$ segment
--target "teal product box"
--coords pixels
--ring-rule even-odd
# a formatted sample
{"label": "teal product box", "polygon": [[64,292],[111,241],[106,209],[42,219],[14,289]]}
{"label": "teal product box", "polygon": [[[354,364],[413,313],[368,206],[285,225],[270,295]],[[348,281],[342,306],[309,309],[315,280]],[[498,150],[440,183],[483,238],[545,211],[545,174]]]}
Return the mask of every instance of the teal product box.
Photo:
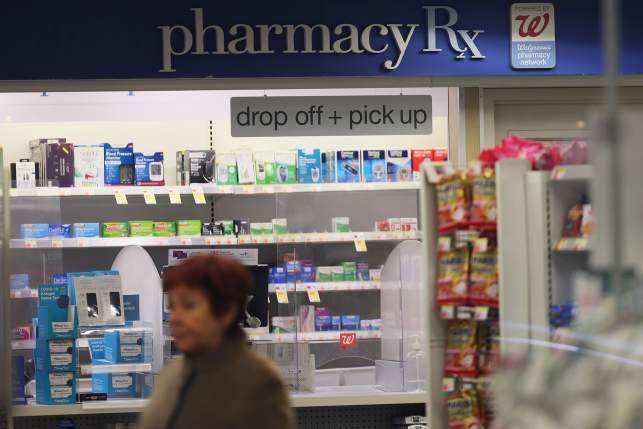
{"label": "teal product box", "polygon": [[282,267],[277,267],[275,268],[271,268],[273,280],[273,283],[278,284],[284,284],[288,283],[286,269]]}
{"label": "teal product box", "polygon": [[101,364],[98,361],[104,360],[104,345],[105,347],[104,339],[87,339],[88,342],[92,364]]}
{"label": "teal product box", "polygon": [[106,271],[93,271],[92,273],[96,276],[116,276],[120,275],[119,271],[117,270],[110,270]]}
{"label": "teal product box", "polygon": [[331,331],[331,317],[329,316],[315,316],[315,331]]}
{"label": "teal product box", "polygon": [[136,186],[164,186],[165,184],[164,175],[163,152],[151,152],[149,153],[134,153],[134,158],[136,182]]}
{"label": "teal product box", "polygon": [[95,238],[100,237],[100,223],[74,223],[73,226],[74,233],[74,237],[79,238]]}
{"label": "teal product box", "polygon": [[275,152],[276,184],[293,184],[297,183],[297,151],[293,150],[279,150]]}
{"label": "teal product box", "polygon": [[65,274],[53,274],[52,277],[52,283],[55,284],[67,284],[68,282],[67,275]]}
{"label": "teal product box", "polygon": [[36,371],[49,372],[76,371],[76,349],[74,339],[44,339],[36,338],[35,363]]}
{"label": "teal product box", "polygon": [[26,239],[41,239],[49,237],[49,224],[21,224],[21,238]]}
{"label": "teal product box", "polygon": [[274,151],[270,149],[260,149],[258,150],[254,150],[254,158],[256,181],[257,184],[272,184],[276,183],[276,178],[275,155]]}
{"label": "teal product box", "polygon": [[342,330],[341,317],[342,316],[331,316],[331,330],[334,331],[340,331]]}
{"label": "teal product box", "polygon": [[104,187],[105,183],[104,179],[105,175],[105,151],[103,143],[98,145],[74,145],[74,186],[78,188],[91,188]]}
{"label": "teal product box", "polygon": [[336,154],[337,176],[337,183],[355,183],[361,181],[361,175],[360,150],[337,150]]}
{"label": "teal product box", "polygon": [[286,261],[285,265],[287,276],[287,282],[292,284],[301,282],[300,271],[301,273],[301,265],[300,261]]}
{"label": "teal product box", "polygon": [[351,315],[349,316],[341,316],[341,322],[343,331],[344,330],[359,330],[360,328],[360,317],[356,315]]}
{"label": "teal product box", "polygon": [[367,149],[362,151],[362,182],[386,182],[387,178],[386,169],[387,171],[386,156],[386,151],[378,149]]}
{"label": "teal product box", "polygon": [[105,342],[104,352],[106,361],[113,363],[136,363],[143,362],[143,335],[142,331],[115,330],[113,331],[106,331],[104,336]]}
{"label": "teal product box", "polygon": [[51,314],[53,313],[49,310],[53,307],[45,306],[38,306],[37,311],[38,318],[34,319],[36,332],[36,337],[39,339],[75,339],[78,335],[78,322],[76,308],[73,304],[68,307],[70,321],[52,321]]}
{"label": "teal product box", "polygon": [[68,308],[70,301],[69,289],[67,284],[40,284],[38,287],[38,307],[49,307],[50,317],[52,322],[68,322]]}
{"label": "teal product box", "polygon": [[315,282],[316,278],[316,271],[314,267],[302,267],[301,270],[300,274],[300,278],[302,283],[310,283]]}
{"label": "teal product box", "polygon": [[408,182],[412,181],[412,162],[410,149],[389,149],[387,152],[387,182]]}
{"label": "teal product box", "polygon": [[123,144],[116,144],[104,143],[105,175],[105,186],[130,186],[134,185],[135,177],[133,143]]}
{"label": "teal product box", "polygon": [[48,233],[50,238],[71,238],[71,228],[70,224],[49,224]]}
{"label": "teal product box", "polygon": [[136,394],[136,373],[107,373],[105,374],[92,374],[92,393],[105,393],[108,395],[131,395]]}
{"label": "teal product box", "polygon": [[324,183],[336,183],[336,154],[335,150],[331,150],[327,150],[321,153],[322,179]]}
{"label": "teal product box", "polygon": [[366,282],[370,281],[370,271],[368,262],[357,262],[356,265],[356,280],[359,281]]}
{"label": "teal product box", "polygon": [[65,372],[51,372],[51,373],[36,371],[36,403],[44,405],[53,405],[76,404],[76,394],[75,367],[73,371]]}
{"label": "teal product box", "polygon": [[73,278],[76,277],[86,276],[87,277],[95,277],[95,274],[92,272],[78,272],[74,273],[69,273],[67,274],[69,290],[69,295],[70,303],[76,306],[75,291],[73,283]]}
{"label": "teal product box", "polygon": [[310,184],[321,183],[321,160],[320,149],[298,149],[298,183],[303,184]]}
{"label": "teal product box", "polygon": [[10,290],[20,290],[29,289],[28,274],[10,274]]}

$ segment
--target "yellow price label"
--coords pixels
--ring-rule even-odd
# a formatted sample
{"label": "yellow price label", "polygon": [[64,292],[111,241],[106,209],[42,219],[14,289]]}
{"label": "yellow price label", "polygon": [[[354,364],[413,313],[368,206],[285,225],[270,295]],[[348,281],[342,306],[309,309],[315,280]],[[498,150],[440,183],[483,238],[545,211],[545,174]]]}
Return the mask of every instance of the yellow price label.
{"label": "yellow price label", "polygon": [[277,290],[276,292],[278,303],[288,303],[288,296],[286,291],[282,290]]}
{"label": "yellow price label", "polygon": [[180,193],[178,187],[168,187],[168,196],[169,194],[171,204],[181,204],[181,200]]}
{"label": "yellow price label", "polygon": [[116,187],[112,189],[114,189],[114,193],[116,200],[117,204],[128,204],[124,188],[120,187]]}
{"label": "yellow price label", "polygon": [[364,239],[357,239],[353,242],[355,242],[356,251],[361,252],[366,252],[367,250],[366,243]]}
{"label": "yellow price label", "polygon": [[320,298],[318,290],[314,289],[308,289],[307,291],[310,303],[311,302],[320,302]]}
{"label": "yellow price label", "polygon": [[145,202],[147,204],[156,204],[156,201],[153,189],[148,187],[149,188],[144,188],[143,191]]}
{"label": "yellow price label", "polygon": [[203,193],[203,188],[201,187],[193,187],[192,190],[194,199],[196,204],[204,204],[206,203],[204,194]]}

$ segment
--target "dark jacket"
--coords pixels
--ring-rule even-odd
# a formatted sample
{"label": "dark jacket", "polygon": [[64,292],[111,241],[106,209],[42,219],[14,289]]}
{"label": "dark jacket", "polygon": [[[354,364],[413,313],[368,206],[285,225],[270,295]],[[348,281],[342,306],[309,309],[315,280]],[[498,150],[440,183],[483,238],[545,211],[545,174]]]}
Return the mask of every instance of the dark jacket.
{"label": "dark jacket", "polygon": [[273,364],[250,349],[244,340],[243,335],[239,334],[225,340],[219,347],[193,358],[182,357],[168,364],[156,381],[153,395],[149,405],[140,417],[138,429],[205,429],[210,428],[233,429],[237,428],[290,429],[294,427],[293,415],[282,379]]}

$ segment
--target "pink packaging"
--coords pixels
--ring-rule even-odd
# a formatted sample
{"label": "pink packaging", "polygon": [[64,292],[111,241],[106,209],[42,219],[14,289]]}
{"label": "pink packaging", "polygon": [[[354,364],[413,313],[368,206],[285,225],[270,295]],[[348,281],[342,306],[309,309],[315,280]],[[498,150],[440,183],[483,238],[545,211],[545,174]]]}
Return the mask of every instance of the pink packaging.
{"label": "pink packaging", "polygon": [[311,305],[299,305],[299,332],[315,332],[315,307]]}
{"label": "pink packaging", "polygon": [[330,316],[329,312],[329,308],[325,308],[319,307],[320,308],[315,308],[314,313],[315,317],[320,316]]}
{"label": "pink packaging", "polygon": [[29,340],[30,338],[30,331],[29,327],[14,327],[12,328],[11,329],[11,340]]}

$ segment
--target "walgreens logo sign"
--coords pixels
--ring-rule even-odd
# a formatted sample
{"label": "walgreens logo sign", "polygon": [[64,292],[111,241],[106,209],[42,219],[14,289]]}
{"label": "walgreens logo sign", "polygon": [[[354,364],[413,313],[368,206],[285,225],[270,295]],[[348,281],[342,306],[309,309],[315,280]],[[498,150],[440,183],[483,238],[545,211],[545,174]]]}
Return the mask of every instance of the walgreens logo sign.
{"label": "walgreens logo sign", "polygon": [[552,69],[556,63],[554,6],[550,3],[518,3],[511,6],[511,31],[512,65],[514,69]]}

